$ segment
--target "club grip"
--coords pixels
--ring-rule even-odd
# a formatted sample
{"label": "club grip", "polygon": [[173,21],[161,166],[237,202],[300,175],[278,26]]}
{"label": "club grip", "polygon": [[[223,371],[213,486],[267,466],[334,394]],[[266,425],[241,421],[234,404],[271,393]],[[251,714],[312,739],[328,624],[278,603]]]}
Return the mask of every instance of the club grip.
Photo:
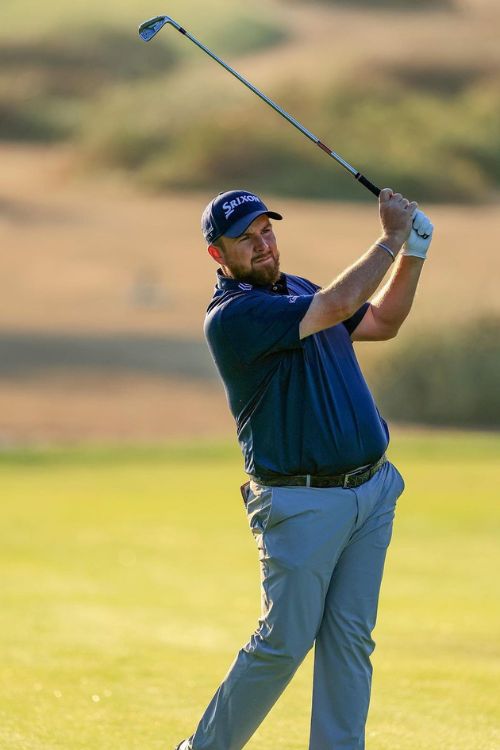
{"label": "club grip", "polygon": [[358,181],[377,197],[380,195],[381,190],[367,179],[365,176],[358,172],[355,176],[355,179]]}

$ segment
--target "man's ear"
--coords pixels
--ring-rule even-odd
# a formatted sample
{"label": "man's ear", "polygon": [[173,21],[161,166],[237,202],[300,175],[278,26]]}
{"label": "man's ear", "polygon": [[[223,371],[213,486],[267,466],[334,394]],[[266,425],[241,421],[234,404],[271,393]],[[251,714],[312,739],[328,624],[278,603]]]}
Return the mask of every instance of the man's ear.
{"label": "man's ear", "polygon": [[208,245],[207,250],[210,256],[218,263],[222,265],[223,263],[223,258],[221,254],[220,248],[212,244]]}

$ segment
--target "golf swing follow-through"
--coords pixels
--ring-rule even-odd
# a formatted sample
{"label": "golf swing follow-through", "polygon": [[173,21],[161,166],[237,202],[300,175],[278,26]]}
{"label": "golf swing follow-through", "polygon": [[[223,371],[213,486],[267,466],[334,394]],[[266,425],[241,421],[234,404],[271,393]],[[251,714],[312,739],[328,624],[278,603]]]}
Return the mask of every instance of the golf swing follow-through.
{"label": "golf swing follow-through", "polygon": [[371,182],[338,154],[332,150],[310,131],[288,113],[214,53],[173,19],[168,16],[157,16],[143,22],[139,27],[139,36],[147,42],[154,38],[165,25],[171,25],[182,34],[191,41],[258,96],[308,138],[336,161],[358,181],[378,198],[381,190]]}
{"label": "golf swing follow-through", "polygon": [[[359,368],[352,342],[394,338],[410,311],[433,231],[432,224],[413,202],[387,188],[380,190],[167,16],[160,16],[141,25],[139,34],[148,41],[168,22],[187,36],[328,153],[379,198],[381,232],[371,247],[326,287],[280,270],[280,255],[272,221],[284,218],[247,189],[222,191],[209,202],[202,215],[202,231],[210,257],[218,264],[216,287],[205,320],[205,336],[221,377],[236,425],[248,480],[241,489],[248,522],[258,548],[261,574],[261,613],[257,628],[239,651],[194,731],[176,750],[239,750],[245,746],[285,688],[309,650],[314,646],[314,672],[309,750],[363,750],[371,686],[373,636],[386,551],[391,538],[396,503],[405,486],[400,473],[386,456],[390,434]],[[310,239],[310,228],[304,229],[304,245]],[[393,268],[386,283],[379,288],[388,269]]]}

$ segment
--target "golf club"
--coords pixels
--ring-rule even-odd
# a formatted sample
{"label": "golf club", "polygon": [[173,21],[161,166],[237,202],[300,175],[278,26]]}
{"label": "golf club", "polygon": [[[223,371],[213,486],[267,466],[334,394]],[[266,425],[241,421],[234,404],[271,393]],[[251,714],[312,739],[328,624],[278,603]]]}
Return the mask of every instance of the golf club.
{"label": "golf club", "polygon": [[[316,136],[293,117],[215,54],[169,16],[157,16],[142,23],[139,27],[139,35],[146,42],[150,41],[165,25],[170,24],[218,63],[270,106],[279,114],[343,167],[359,182],[378,198],[381,190],[334,151],[327,146]],[[422,236],[427,238],[427,234]]]}
{"label": "golf club", "polygon": [[359,182],[377,197],[380,193],[380,189],[372,183],[362,174],[326,145],[316,136],[246,79],[231,67],[171,18],[167,16],[157,16],[142,23],[139,27],[139,35],[145,42],[149,41],[167,24],[171,25],[195,44],[246,86],[314,143],[343,167]]}

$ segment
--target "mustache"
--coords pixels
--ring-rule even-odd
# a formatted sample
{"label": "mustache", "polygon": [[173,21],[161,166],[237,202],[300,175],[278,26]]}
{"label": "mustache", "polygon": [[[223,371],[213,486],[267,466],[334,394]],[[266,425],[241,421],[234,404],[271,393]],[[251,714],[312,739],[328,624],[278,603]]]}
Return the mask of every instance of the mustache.
{"label": "mustache", "polygon": [[272,258],[274,254],[270,253],[266,253],[256,256],[255,255],[252,259],[253,262],[257,261],[257,262],[264,259]]}

